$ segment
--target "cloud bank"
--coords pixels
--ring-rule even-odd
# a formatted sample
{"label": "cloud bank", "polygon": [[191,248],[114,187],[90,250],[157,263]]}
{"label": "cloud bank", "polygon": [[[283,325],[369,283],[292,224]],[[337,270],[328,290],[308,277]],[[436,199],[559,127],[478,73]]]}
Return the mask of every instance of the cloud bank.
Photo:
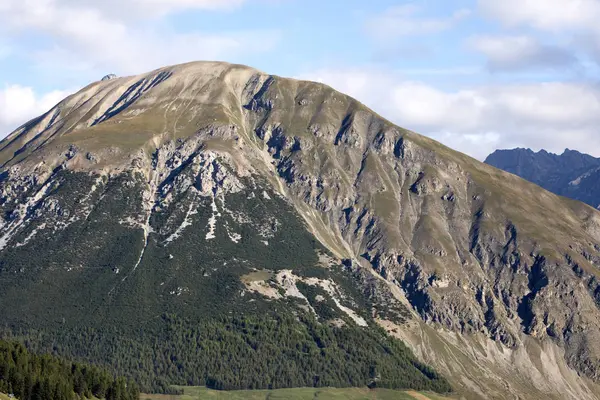
{"label": "cloud bank", "polygon": [[401,75],[382,70],[355,69],[351,70],[323,70],[306,74],[300,78],[326,83],[343,92],[362,100],[365,104],[402,127],[430,136],[449,146],[478,158],[483,159],[496,148],[529,147],[536,149],[544,148],[550,151],[561,152],[567,147],[574,148],[574,143],[583,146],[586,151],[600,155],[600,136],[597,131],[600,124],[600,88],[584,84],[555,82],[491,85],[480,85],[452,91],[444,91],[423,82],[407,80]]}

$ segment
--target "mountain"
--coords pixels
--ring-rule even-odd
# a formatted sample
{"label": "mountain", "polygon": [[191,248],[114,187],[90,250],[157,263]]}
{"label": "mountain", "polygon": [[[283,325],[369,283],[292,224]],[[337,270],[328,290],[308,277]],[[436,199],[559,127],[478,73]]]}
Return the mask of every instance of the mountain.
{"label": "mountain", "polygon": [[600,399],[600,347],[600,280],[600,214],[590,206],[552,194],[534,184],[480,162],[415,133],[399,128],[353,99],[321,84],[277,77],[240,65],[200,62],[163,68],[146,74],[94,82],[44,114],[19,128],[0,143],[1,180],[0,185],[0,304],[3,335],[27,341],[29,348],[107,365],[137,380],[143,388],[163,389],[172,384],[206,386],[219,389],[309,386],[367,386],[412,388],[446,392],[451,387],[467,399]]}
{"label": "mountain", "polygon": [[596,208],[600,207],[600,159],[572,150],[567,149],[564,153],[560,155],[549,153],[544,150],[535,153],[530,149],[517,148],[512,150],[497,150],[486,158],[485,163],[512,173],[541,186],[554,193],[584,202]]}

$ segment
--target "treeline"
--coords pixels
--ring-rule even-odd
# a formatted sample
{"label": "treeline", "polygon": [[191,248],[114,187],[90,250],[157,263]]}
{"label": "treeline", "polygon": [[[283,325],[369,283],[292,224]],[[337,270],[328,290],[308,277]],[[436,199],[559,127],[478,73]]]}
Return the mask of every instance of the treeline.
{"label": "treeline", "polygon": [[136,384],[123,378],[116,378],[105,370],[92,366],[69,362],[49,355],[38,355],[30,353],[24,346],[18,343],[0,340],[0,392],[14,395],[18,400],[70,400],[96,397],[109,400],[139,400],[139,390]]}
{"label": "treeline", "polygon": [[224,317],[196,323],[172,316],[163,316],[163,329],[148,331],[139,330],[135,334],[119,331],[114,327],[100,331],[91,329],[51,334],[30,335],[27,339],[30,344],[41,350],[55,349],[61,355],[111,366],[118,373],[134,379],[145,392],[168,392],[171,385],[204,386],[220,390],[249,389],[271,389],[297,387],[381,387],[449,392],[452,388],[443,377],[419,362],[404,344],[374,327],[367,329],[356,326],[349,321],[345,327],[340,328],[319,322],[311,314],[282,315],[266,314]]}

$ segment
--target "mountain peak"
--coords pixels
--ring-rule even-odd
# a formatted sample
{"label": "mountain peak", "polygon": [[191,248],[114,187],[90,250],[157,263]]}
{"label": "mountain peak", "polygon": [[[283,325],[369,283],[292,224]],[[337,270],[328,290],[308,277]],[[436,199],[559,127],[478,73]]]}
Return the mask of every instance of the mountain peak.
{"label": "mountain peak", "polygon": [[[45,114],[27,123],[5,138],[0,144],[0,162],[4,167],[14,165],[24,159],[35,150],[37,156],[36,161],[55,162],[47,159],[54,154],[64,152],[71,145],[87,153],[101,152],[94,159],[103,158],[106,163],[116,165],[128,161],[122,159],[123,151],[129,153],[135,149],[152,151],[155,142],[170,138],[187,137],[201,127],[194,125],[195,121],[201,120],[207,125],[225,124],[240,113],[243,94],[248,85],[262,83],[269,77],[249,67],[219,62],[193,62],[158,69],[141,75],[105,79],[91,84],[63,100]],[[161,124],[154,124],[151,119],[162,113],[166,121]],[[193,121],[178,118],[180,114],[197,115]]]}
{"label": "mountain peak", "polygon": [[496,151],[486,158],[485,162],[503,170],[513,173],[539,185],[557,194],[583,201],[594,207],[600,205],[600,193],[594,188],[598,187],[596,182],[600,165],[600,159],[584,153],[566,148],[562,154],[547,153],[544,149],[536,153],[531,153],[526,157],[521,157],[522,149]]}

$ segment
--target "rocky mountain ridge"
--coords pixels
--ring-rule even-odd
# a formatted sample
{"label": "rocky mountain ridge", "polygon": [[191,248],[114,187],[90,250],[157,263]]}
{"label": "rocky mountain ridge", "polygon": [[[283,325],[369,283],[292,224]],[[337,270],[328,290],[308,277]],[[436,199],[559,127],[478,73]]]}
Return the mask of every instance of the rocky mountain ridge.
{"label": "rocky mountain ridge", "polygon": [[[0,145],[2,174],[0,281],[12,289],[0,297],[0,305],[14,310],[2,322],[21,325],[20,316],[32,310],[61,324],[128,323],[121,310],[142,303],[139,317],[151,319],[156,308],[177,311],[182,307],[199,318],[211,313],[211,305],[226,297],[243,308],[298,298],[308,313],[320,309],[316,295],[302,294],[307,285],[332,302],[344,324],[379,326],[405,341],[422,360],[435,366],[466,398],[599,398],[600,351],[595,344],[600,336],[598,263],[600,254],[600,214],[589,206],[554,195],[533,184],[454,151],[430,139],[395,126],[356,101],[324,85],[272,76],[246,67],[221,63],[193,63],[156,70],[148,74],[93,83],[11,134]],[[15,307],[15,299],[33,289],[43,291],[74,314],[71,320],[30,301]],[[339,263],[362,293],[354,297],[341,292],[344,278],[327,265]],[[210,279],[228,269],[233,260],[239,279],[228,275],[226,296]],[[44,267],[25,257],[23,252],[38,246],[48,258]],[[58,276],[67,283],[59,289],[44,287]],[[332,276],[313,276],[315,262]],[[93,294],[68,288],[89,287],[93,275]],[[250,292],[262,301],[245,301]],[[33,319],[33,326],[51,322]]]}
{"label": "rocky mountain ridge", "polygon": [[539,185],[556,194],[582,201],[597,209],[600,205],[600,192],[598,184],[600,180],[600,159],[572,150],[567,149],[560,155],[547,152],[543,150],[536,153],[529,149],[515,149],[511,150],[498,150],[484,160],[488,164],[514,174]]}

